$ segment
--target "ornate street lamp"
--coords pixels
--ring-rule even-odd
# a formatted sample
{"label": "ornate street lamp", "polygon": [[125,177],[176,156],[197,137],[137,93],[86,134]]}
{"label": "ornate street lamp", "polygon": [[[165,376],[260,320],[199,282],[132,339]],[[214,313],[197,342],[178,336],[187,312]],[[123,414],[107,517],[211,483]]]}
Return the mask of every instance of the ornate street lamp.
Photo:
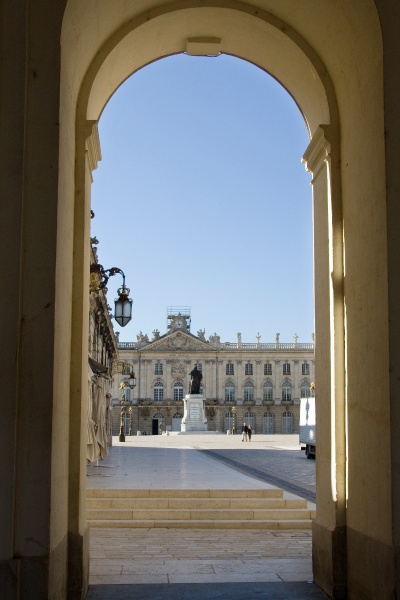
{"label": "ornate street lamp", "polygon": [[135,373],[131,370],[128,382],[130,389],[133,389],[135,386],[136,388],[136,380]]}
{"label": "ornate street lamp", "polygon": [[119,441],[121,442],[125,442],[125,385],[122,381],[119,387],[121,391],[121,409],[120,424],[120,428]]}
{"label": "ornate street lamp", "polygon": [[95,263],[90,265],[90,272],[98,274],[100,276],[101,280],[97,287],[97,291],[105,288],[110,277],[118,273],[122,275],[123,279],[123,283],[121,288],[116,292],[120,295],[115,300],[115,306],[114,317],[117,322],[122,327],[126,326],[130,321],[132,317],[132,308],[133,300],[129,296],[130,290],[125,285],[125,275],[121,269],[114,267],[110,269],[105,269],[101,264]]}
{"label": "ornate street lamp", "polygon": [[[126,406],[125,400],[126,398],[125,391],[126,387],[126,382],[131,390],[136,386],[136,379],[135,374],[131,368],[129,378],[127,382],[122,381],[119,386],[119,388],[121,391],[121,406],[120,427],[119,442],[125,442],[125,428]],[[128,434],[131,435],[132,423],[132,407],[129,407],[128,410],[130,418],[129,422],[130,422],[129,430]],[[123,364],[126,365],[126,363]]]}
{"label": "ornate street lamp", "polygon": [[232,426],[232,435],[236,434],[235,433],[235,414],[236,410],[235,406],[232,406],[231,408]]}

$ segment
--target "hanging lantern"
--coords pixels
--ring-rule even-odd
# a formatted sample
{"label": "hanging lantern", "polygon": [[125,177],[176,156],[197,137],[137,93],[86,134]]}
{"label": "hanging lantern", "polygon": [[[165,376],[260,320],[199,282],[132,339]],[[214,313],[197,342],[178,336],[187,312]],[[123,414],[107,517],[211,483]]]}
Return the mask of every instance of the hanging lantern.
{"label": "hanging lantern", "polygon": [[122,327],[126,326],[130,321],[132,317],[132,308],[133,300],[128,297],[130,292],[129,288],[126,288],[124,283],[118,290],[119,297],[115,301],[115,306],[114,317],[118,324]]}

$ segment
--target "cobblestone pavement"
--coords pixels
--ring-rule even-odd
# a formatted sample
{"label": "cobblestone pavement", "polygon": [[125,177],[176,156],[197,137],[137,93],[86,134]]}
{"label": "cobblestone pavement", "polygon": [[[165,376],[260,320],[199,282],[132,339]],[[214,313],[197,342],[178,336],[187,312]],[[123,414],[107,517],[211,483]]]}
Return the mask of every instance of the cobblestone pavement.
{"label": "cobblestone pavement", "polygon": [[[184,475],[185,462],[179,449],[195,449],[235,470],[235,471],[282,488],[315,503],[316,473],[314,460],[307,459],[298,442],[298,434],[288,435],[273,435],[253,434],[251,442],[241,442],[241,435],[205,434],[192,435],[150,436],[127,437],[127,442],[119,443],[117,437],[113,438],[112,458],[117,460],[116,464],[120,464],[124,457],[119,452],[119,448],[135,448],[136,451],[130,460],[138,461],[142,465],[150,461],[146,472],[152,471],[154,480],[157,477],[164,480],[167,476],[173,487],[178,471],[182,479]],[[101,470],[94,465],[88,467],[88,487],[103,486],[95,476],[100,474]],[[171,450],[171,461],[167,460],[165,450]],[[112,478],[113,472],[111,468],[107,475]],[[106,477],[105,468],[101,476]],[[110,481],[103,485],[112,485]],[[143,467],[141,475],[143,479]]]}
{"label": "cobblestone pavement", "polygon": [[163,583],[215,583],[248,581],[279,582],[306,581],[312,578],[310,552],[311,554],[311,533],[307,531],[204,530],[200,529],[186,530],[160,529],[137,530],[133,529],[99,529],[91,531],[91,583],[118,583],[122,584]]}
{"label": "cobblestone pavement", "polygon": [[315,469],[315,461],[307,459],[304,452],[298,449],[294,450],[255,449],[251,448],[244,452],[228,449],[200,450],[208,455],[242,472],[282,488],[315,503],[316,474]]}
{"label": "cobblestone pavement", "polygon": [[[112,483],[113,478],[112,460],[121,474],[122,461],[141,463],[141,483],[125,481],[126,485],[135,487],[142,485],[145,471],[148,476],[151,470],[153,479],[165,480],[166,475],[173,486],[179,471],[179,477],[183,478],[185,471],[185,459],[179,458],[179,465],[176,457],[183,457],[182,453],[172,451],[181,449],[190,450],[200,450],[204,455],[217,460],[235,471],[282,488],[315,503],[315,486],[316,482],[315,461],[307,459],[298,442],[298,434],[288,435],[253,435],[251,442],[241,442],[241,435],[186,435],[126,437],[126,443],[118,442],[118,437],[113,438],[113,445],[110,458],[100,463],[100,469],[95,465],[88,465],[88,487],[117,486]],[[121,454],[121,448],[136,448],[133,456],[128,458],[128,453]],[[168,465],[165,450],[171,450],[171,461]],[[99,476],[110,478],[106,483],[99,482]],[[146,461],[150,461],[147,466]]]}

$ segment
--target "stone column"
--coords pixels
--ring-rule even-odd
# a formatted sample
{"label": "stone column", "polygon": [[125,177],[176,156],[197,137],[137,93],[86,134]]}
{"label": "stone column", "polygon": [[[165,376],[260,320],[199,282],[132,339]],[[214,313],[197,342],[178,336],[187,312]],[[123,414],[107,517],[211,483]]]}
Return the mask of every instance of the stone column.
{"label": "stone column", "polygon": [[237,372],[236,377],[237,384],[236,391],[236,400],[243,399],[243,379],[244,375],[243,372],[244,368],[242,360],[237,360],[236,363],[236,368]]}
{"label": "stone column", "polygon": [[315,354],[316,367],[317,439],[317,515],[313,525],[313,569],[316,583],[326,590],[330,589],[336,598],[345,598],[346,585],[346,463],[344,393],[344,353],[343,340],[344,318],[343,277],[343,227],[338,169],[331,169],[331,145],[327,139],[323,128],[318,128],[304,156],[307,170],[312,172],[314,236],[314,246],[319,251],[314,255],[315,305],[315,319],[317,340]]}
{"label": "stone column", "polygon": [[281,367],[281,361],[279,360],[274,360],[274,366],[275,374],[274,378],[275,382],[275,405],[281,405],[282,401],[281,387],[282,375],[282,371],[280,371]]}
{"label": "stone column", "polygon": [[[0,246],[2,306],[8,307],[0,315],[3,344],[0,351],[4,379],[2,383],[2,415],[0,421],[0,468],[2,476],[0,488],[1,521],[0,530],[0,589],[3,598],[67,598],[68,533],[68,488],[72,253],[73,205],[65,212],[58,202],[59,179],[60,47],[61,26],[65,2],[46,3],[16,0],[2,3],[2,30],[0,38],[2,65],[0,72],[0,102],[2,113],[0,143],[0,159],[3,175],[0,179],[0,196],[2,200]],[[85,390],[87,394],[87,359],[86,355]]]}
{"label": "stone column", "polygon": [[299,405],[300,403],[300,391],[299,387],[300,375],[300,361],[298,360],[294,360],[293,363],[293,393],[292,400],[294,405]]}
{"label": "stone column", "polygon": [[260,404],[262,399],[262,394],[261,383],[263,379],[263,374],[262,370],[263,366],[263,362],[260,360],[255,360],[256,367],[255,374],[255,398],[256,404]]}
{"label": "stone column", "polygon": [[218,388],[216,388],[216,393],[219,400],[220,401],[224,402],[225,398],[225,387],[224,389],[225,375],[223,369],[223,361],[217,358],[215,362],[216,362],[216,372],[217,376]]}

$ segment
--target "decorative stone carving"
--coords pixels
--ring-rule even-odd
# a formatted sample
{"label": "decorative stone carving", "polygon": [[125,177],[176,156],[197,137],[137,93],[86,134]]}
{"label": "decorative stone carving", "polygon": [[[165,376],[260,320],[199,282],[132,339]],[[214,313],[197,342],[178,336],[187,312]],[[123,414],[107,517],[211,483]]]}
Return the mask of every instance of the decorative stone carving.
{"label": "decorative stone carving", "polygon": [[218,336],[215,332],[214,335],[213,335],[209,337],[209,341],[213,343],[220,343],[220,336]]}
{"label": "decorative stone carving", "polygon": [[176,362],[172,365],[171,370],[171,375],[174,377],[184,377],[186,374],[186,370],[185,366],[183,362]]}
{"label": "decorative stone carving", "polygon": [[194,337],[183,332],[174,332],[152,343],[150,349],[164,350],[169,351],[205,351],[203,350],[214,351],[206,343],[201,341]]}

